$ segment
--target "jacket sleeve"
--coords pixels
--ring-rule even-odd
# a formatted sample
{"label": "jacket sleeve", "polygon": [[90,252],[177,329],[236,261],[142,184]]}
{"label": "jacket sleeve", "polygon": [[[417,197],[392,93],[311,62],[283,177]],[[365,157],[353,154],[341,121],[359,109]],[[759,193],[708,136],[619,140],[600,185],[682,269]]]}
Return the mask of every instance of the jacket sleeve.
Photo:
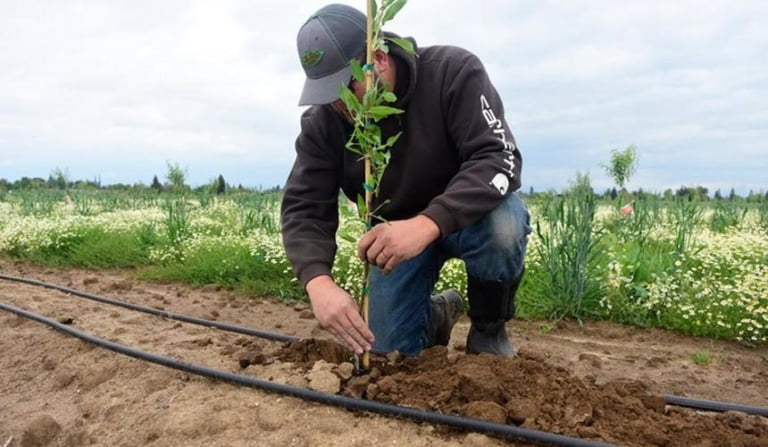
{"label": "jacket sleeve", "polygon": [[443,111],[447,129],[459,153],[461,167],[443,193],[433,199],[422,213],[436,222],[443,237],[472,224],[492,210],[510,194],[521,187],[520,179],[522,160],[513,136],[505,120],[502,102],[479,59],[471,53],[462,51],[460,57],[452,58],[447,64],[442,95]]}
{"label": "jacket sleeve", "polygon": [[336,249],[335,235],[338,225],[338,199],[339,191],[338,176],[335,164],[335,158],[325,150],[327,146],[320,131],[313,123],[313,109],[309,108],[301,118],[301,132],[296,142],[296,158],[286,183],[281,206],[281,221],[283,242],[287,256],[297,277],[304,287],[314,277],[326,274],[330,276]]}

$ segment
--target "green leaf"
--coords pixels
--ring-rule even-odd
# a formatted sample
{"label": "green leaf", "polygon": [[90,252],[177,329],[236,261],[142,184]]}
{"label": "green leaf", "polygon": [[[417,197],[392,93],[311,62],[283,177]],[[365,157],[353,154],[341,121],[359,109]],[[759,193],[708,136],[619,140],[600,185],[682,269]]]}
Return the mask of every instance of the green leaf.
{"label": "green leaf", "polygon": [[365,92],[363,99],[363,108],[365,109],[369,109],[374,106],[378,97],[378,92],[374,89],[372,89]]}
{"label": "green leaf", "polygon": [[372,154],[372,162],[374,166],[378,167],[382,166],[383,162],[385,162],[387,157],[386,156],[386,152],[377,151]]}
{"label": "green leaf", "polygon": [[384,92],[381,97],[384,101],[392,103],[397,101],[397,96],[392,92]]}
{"label": "green leaf", "polygon": [[378,121],[391,115],[400,114],[404,113],[404,111],[400,109],[394,107],[386,106],[373,106],[368,111],[375,120]]}
{"label": "green leaf", "polygon": [[357,242],[355,238],[349,234],[345,233],[339,233],[339,236],[341,239],[351,243],[355,243]]}
{"label": "green leaf", "polygon": [[364,197],[360,194],[358,194],[357,199],[357,205],[358,215],[361,220],[365,220],[366,212],[367,214],[367,209]]}
{"label": "green leaf", "polygon": [[375,159],[375,164],[379,169],[376,170],[382,174],[382,175],[388,164],[392,154],[388,151],[377,151]]}
{"label": "green leaf", "polygon": [[353,78],[360,82],[364,82],[364,72],[360,63],[357,59],[353,59],[350,61],[350,65],[352,72]]}
{"label": "green leaf", "polygon": [[387,38],[387,40],[391,41],[405,50],[409,54],[415,54],[415,49],[412,42],[410,40],[402,38]]}
{"label": "green leaf", "polygon": [[383,16],[382,24],[392,20],[405,4],[407,0],[395,0],[390,2],[384,13],[384,18]]}
{"label": "green leaf", "polygon": [[342,86],[339,91],[339,96],[348,109],[360,114],[362,110],[362,106],[357,98],[351,90],[347,86]]}
{"label": "green leaf", "polygon": [[365,131],[360,136],[362,141],[366,142],[373,146],[378,143],[381,139],[381,131],[380,127],[372,123],[365,127]]}
{"label": "green leaf", "polygon": [[402,134],[402,132],[400,132],[395,135],[390,137],[387,141],[385,146],[388,147],[393,147],[396,142]]}
{"label": "green leaf", "polygon": [[377,49],[379,49],[385,53],[389,53],[389,48],[384,38],[382,38],[378,40],[377,45]]}

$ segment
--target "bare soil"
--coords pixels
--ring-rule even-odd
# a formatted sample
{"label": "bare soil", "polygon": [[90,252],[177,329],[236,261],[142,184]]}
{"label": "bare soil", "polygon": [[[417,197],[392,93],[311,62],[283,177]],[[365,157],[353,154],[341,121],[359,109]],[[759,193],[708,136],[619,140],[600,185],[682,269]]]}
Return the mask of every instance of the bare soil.
{"label": "bare soil", "polygon": [[[91,334],[137,348],[226,371],[318,390],[487,420],[628,446],[768,446],[768,419],[731,412],[721,414],[689,410],[664,404],[663,394],[669,394],[768,407],[768,347],[747,348],[737,344],[591,321],[583,327],[566,321],[551,329],[546,322],[512,321],[507,328],[520,355],[513,359],[464,355],[461,351],[470,323],[462,318],[453,330],[451,346],[429,349],[417,358],[373,356],[371,373],[353,377],[348,352],[331,341],[304,305],[286,305],[268,298],[247,296],[209,286],[195,289],[179,284],[138,281],[130,271],[57,270],[0,260],[0,273],[33,278],[113,298],[208,319],[303,337],[301,342],[282,344],[147,315],[24,284],[0,281],[0,301],[44,315]],[[441,427],[341,409],[208,379],[130,358],[80,341],[31,321],[0,311],[0,447],[105,445],[114,446],[359,446],[367,445],[444,446],[528,445]],[[693,361],[694,353],[707,351],[712,361],[699,365]]]}

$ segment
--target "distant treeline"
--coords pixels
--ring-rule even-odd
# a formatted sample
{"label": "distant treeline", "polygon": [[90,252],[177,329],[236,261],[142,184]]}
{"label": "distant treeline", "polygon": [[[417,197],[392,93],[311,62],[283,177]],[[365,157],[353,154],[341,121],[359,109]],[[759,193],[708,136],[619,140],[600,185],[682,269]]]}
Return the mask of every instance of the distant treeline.
{"label": "distant treeline", "polygon": [[[641,188],[634,191],[618,190],[614,187],[607,189],[601,194],[595,191],[592,192],[601,198],[616,200],[620,198],[627,201],[646,198],[655,198],[669,201],[681,199],[691,201],[743,201],[757,203],[768,202],[768,191],[760,191],[756,192],[752,190],[745,196],[741,196],[735,192],[735,188],[731,188],[727,194],[723,194],[720,189],[715,190],[711,195],[708,188],[701,186],[682,186],[675,190],[670,188],[665,190],[661,193],[653,193],[645,191]],[[534,196],[538,194],[530,187],[527,196]],[[542,194],[561,194],[552,191],[548,191]]]}
{"label": "distant treeline", "polygon": [[[96,191],[101,190],[143,192],[161,192],[215,194],[257,192],[281,192],[282,185],[267,187],[246,187],[241,184],[235,185],[229,184],[221,173],[205,184],[194,188],[186,184],[187,172],[177,163],[166,162],[166,171],[162,183],[156,174],[149,183],[139,182],[132,184],[119,183],[103,185],[99,177],[93,180],[72,180],[67,169],[55,168],[46,179],[39,177],[22,177],[14,182],[0,177],[0,192],[40,190],[79,191]],[[630,201],[635,199],[656,198],[664,200],[714,201],[744,201],[754,203],[768,202],[768,190],[755,192],[751,190],[745,197],[736,193],[733,187],[726,194],[719,189],[710,193],[708,188],[701,186],[681,186],[675,190],[667,189],[660,194],[647,192],[641,188],[634,191],[629,191],[622,187],[613,187],[605,190],[602,194],[592,191],[599,197],[606,199]],[[520,191],[520,195],[531,197],[541,195],[558,195],[562,193],[554,190],[536,191],[530,186],[526,191]],[[616,183],[623,186],[623,182]]]}
{"label": "distant treeline", "polygon": [[47,179],[39,177],[22,177],[14,182],[0,177],[0,192],[53,190],[66,191],[100,191],[153,192],[187,192],[223,194],[229,192],[236,193],[257,191],[261,192],[282,191],[282,185],[267,187],[260,186],[256,187],[247,187],[240,184],[236,185],[228,184],[222,175],[203,185],[194,188],[182,182],[173,183],[169,181],[161,182],[155,174],[150,183],[137,182],[132,184],[118,183],[104,185],[99,179],[91,180],[70,180],[64,177],[49,176]]}
{"label": "distant treeline", "polygon": [[[208,183],[194,188],[187,185],[182,177],[167,176],[165,182],[161,182],[156,174],[149,183],[138,182],[133,184],[118,183],[105,185],[98,179],[90,180],[70,180],[60,173],[60,175],[50,175],[47,179],[39,177],[22,177],[14,182],[0,177],[0,192],[45,190],[74,191],[97,191],[168,192],[186,192],[223,194],[229,192],[236,193],[255,192],[281,192],[282,185],[267,187],[247,187],[240,184],[236,185],[228,184],[222,174]],[[725,194],[719,188],[711,193],[708,188],[701,186],[682,186],[674,190],[667,189],[661,193],[653,193],[645,191],[641,188],[633,191],[621,191],[614,187],[607,189],[601,193],[594,191],[598,197],[615,200],[620,197],[635,199],[652,197],[666,200],[685,199],[691,201],[743,201],[755,203],[768,202],[768,191],[750,191],[746,196],[738,195],[733,187]],[[532,186],[525,191],[519,191],[524,196],[551,195],[560,195],[558,191],[550,190],[537,192]]]}

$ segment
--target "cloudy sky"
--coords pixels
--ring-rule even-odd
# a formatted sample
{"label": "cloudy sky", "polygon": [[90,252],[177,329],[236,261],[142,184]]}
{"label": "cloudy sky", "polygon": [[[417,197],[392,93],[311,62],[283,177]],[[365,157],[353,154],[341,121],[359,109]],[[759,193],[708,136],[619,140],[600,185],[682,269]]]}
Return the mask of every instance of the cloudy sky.
{"label": "cloudy sky", "polygon": [[[73,179],[101,179],[103,184],[149,182],[156,173],[162,179],[169,161],[186,169],[190,183],[200,185],[221,174],[229,183],[266,187],[283,184],[291,164],[301,108],[296,106],[303,79],[295,48],[295,33],[308,16],[327,2],[311,0],[208,1],[84,0],[0,0],[0,177],[12,180],[25,176],[47,177],[55,168],[65,169]],[[420,45],[449,44],[465,47],[481,57],[506,105],[506,118],[524,155],[523,189],[565,188],[578,172],[589,173],[597,190],[612,186],[601,166],[609,161],[611,148],[638,147],[639,169],[627,186],[655,191],[694,185],[742,193],[768,189],[768,27],[768,1],[724,1],[490,0],[472,2],[453,0],[411,0],[388,29],[416,38]],[[340,1],[364,9],[365,1]]]}

